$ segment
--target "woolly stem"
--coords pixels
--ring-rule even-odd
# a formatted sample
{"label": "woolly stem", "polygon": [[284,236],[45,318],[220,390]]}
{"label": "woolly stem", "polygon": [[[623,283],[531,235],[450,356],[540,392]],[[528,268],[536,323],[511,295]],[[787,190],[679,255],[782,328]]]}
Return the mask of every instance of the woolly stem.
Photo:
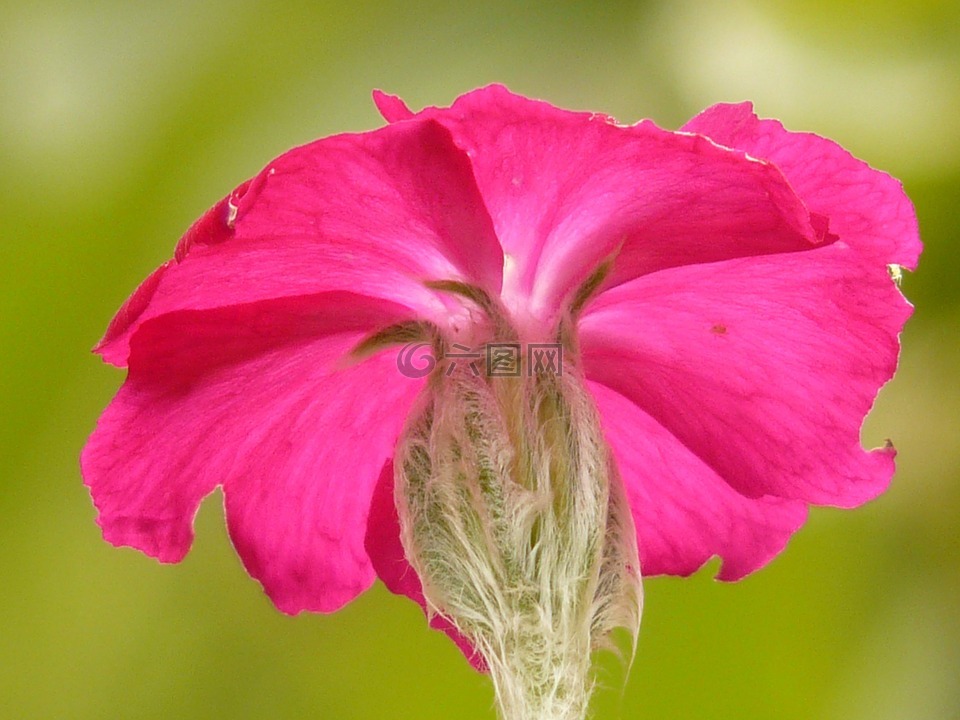
{"label": "woolly stem", "polygon": [[623,625],[637,638],[642,601],[634,526],[591,400],[574,371],[517,378],[476,377],[467,370],[435,374],[397,449],[396,497],[405,552],[421,579],[430,609],[449,618],[485,658],[493,680],[502,720],[578,720],[584,718],[592,689],[590,652],[607,645],[611,629]]}

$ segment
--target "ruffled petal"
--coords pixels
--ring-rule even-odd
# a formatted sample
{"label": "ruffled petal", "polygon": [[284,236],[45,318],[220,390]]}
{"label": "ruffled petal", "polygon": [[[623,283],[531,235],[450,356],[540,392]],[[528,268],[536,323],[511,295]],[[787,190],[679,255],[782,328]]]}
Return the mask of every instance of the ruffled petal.
{"label": "ruffled petal", "polygon": [[[384,466],[375,488],[369,514],[365,544],[369,556],[377,575],[391,592],[408,597],[421,606],[425,614],[429,614],[419,577],[407,560],[400,538],[400,526],[394,498],[394,478],[392,461]],[[474,668],[481,672],[487,672],[487,667],[482,656],[448,619],[435,613],[430,619],[430,627],[447,633]]]}
{"label": "ruffled petal", "polygon": [[[446,126],[471,159],[476,177],[505,253],[504,296],[510,309],[532,313],[539,320],[549,319],[561,302],[609,255],[618,253],[611,285],[663,268],[744,256],[807,249],[823,241],[823,235],[813,228],[809,213],[775,167],[691,134],[667,132],[646,121],[631,127],[619,126],[603,115],[570,112],[518,96],[496,85],[461,96],[449,109],[428,108],[415,116],[434,118]],[[382,97],[379,101],[389,119],[407,117]]]}
{"label": "ruffled petal", "polygon": [[676,268],[645,277],[601,294],[583,317],[579,330],[587,376],[615,390],[648,413],[731,486],[751,498],[771,495],[813,503],[852,507],[873,498],[886,488],[894,469],[894,450],[889,447],[866,453],[860,446],[860,427],[880,387],[894,374],[899,347],[898,335],[911,310],[883,268],[865,268],[851,248],[835,244],[809,252],[725,261],[711,265]]}
{"label": "ruffled petal", "polygon": [[857,159],[835,142],[814,134],[787,131],[779,121],[758,119],[749,103],[715,105],[699,114],[685,125],[683,130],[705,135],[714,141],[776,164],[811,211],[829,217],[829,229],[871,263],[898,264],[910,269],[915,269],[922,248],[915,211],[899,181]]}
{"label": "ruffled petal", "polygon": [[587,383],[597,404],[606,438],[611,447],[624,484],[636,527],[642,574],[646,576],[665,574],[689,576],[715,555],[724,559],[717,578],[728,581],[737,580],[766,564],[783,549],[791,535],[801,527],[807,516],[806,504],[771,497],[747,498],[730,487],[722,478],[653,418],[617,392],[597,383]]}
{"label": "ruffled petal", "polygon": [[422,382],[405,377],[397,370],[395,352],[382,352],[359,364],[347,365],[346,355],[371,329],[397,320],[406,308],[341,292],[201,311],[179,311],[144,323],[133,337],[128,378],[102,417],[82,456],[82,470],[100,515],[105,538],[117,545],[130,545],[169,563],[180,560],[192,544],[192,520],[202,497],[222,484],[230,535],[248,571],[260,581],[279,609],[291,614],[301,610],[334,611],[370,585],[375,575],[362,544],[373,487]]}
{"label": "ruffled petal", "polygon": [[122,320],[115,321],[97,349],[110,363],[125,364],[131,336],[143,322],[170,312],[211,308],[322,292],[349,291],[404,304],[415,315],[449,323],[448,300],[423,287],[426,280],[455,280],[467,282],[495,295],[500,291],[503,257],[466,156],[454,144],[448,130],[427,119],[367,133],[326,138],[286,153],[208,212],[187,234],[178,246],[176,256],[124,310]]}

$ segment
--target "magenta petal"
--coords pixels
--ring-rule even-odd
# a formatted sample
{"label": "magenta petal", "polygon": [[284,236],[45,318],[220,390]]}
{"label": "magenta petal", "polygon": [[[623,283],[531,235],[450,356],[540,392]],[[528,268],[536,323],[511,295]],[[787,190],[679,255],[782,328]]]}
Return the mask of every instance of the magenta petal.
{"label": "magenta petal", "polygon": [[608,254],[618,253],[612,284],[667,267],[743,256],[808,249],[822,240],[811,224],[809,213],[776,168],[691,134],[666,132],[647,121],[631,127],[617,126],[604,116],[566,111],[512,94],[502,87],[492,86],[462,96],[448,109],[429,108],[416,116],[434,118],[448,127],[471,159],[478,183],[507,257],[504,276],[504,295],[515,297],[515,304],[543,320]]}
{"label": "magenta petal", "polygon": [[388,127],[367,134],[330,137],[288,152],[214,208],[190,230],[178,247],[176,263],[168,263],[135,316],[113,326],[98,350],[113,363],[125,362],[130,338],[142,323],[170,312],[211,308],[332,291],[348,291],[403,304],[415,315],[433,319],[439,324],[450,322],[444,301],[423,285],[430,280],[462,280],[481,287],[494,296],[500,293],[503,257],[465,154],[454,145],[449,132],[433,121],[419,121]]}
{"label": "magenta petal", "polygon": [[241,211],[237,221],[237,238],[317,236],[317,241],[352,250],[356,263],[368,255],[387,258],[416,280],[459,279],[476,284],[493,294],[499,293],[503,257],[482,199],[477,191],[469,158],[454,145],[450,132],[435,122],[424,121],[387,127],[366,134],[333,136],[288,152],[270,164],[264,172],[264,185],[246,213]]}
{"label": "magenta petal", "polygon": [[768,495],[851,508],[876,496],[886,488],[894,469],[894,451],[889,448],[865,452],[859,442],[860,427],[880,387],[891,377],[897,364],[898,334],[911,310],[883,267],[865,268],[851,249],[837,244],[804,253],[733,260],[706,266],[676,268],[645,277],[603,293],[582,318],[580,334],[587,376],[621,393],[650,415],[734,488],[751,497]]}
{"label": "magenta petal", "polygon": [[[400,538],[400,526],[394,498],[393,464],[389,461],[383,468],[374,492],[370,510],[365,543],[367,551],[377,575],[391,592],[408,597],[416,602],[427,613],[427,606],[419,577],[407,560]],[[481,672],[488,671],[484,659],[464,636],[443,615],[435,614],[430,620],[430,627],[447,633],[474,668]]]}
{"label": "magenta petal", "polygon": [[813,134],[787,131],[778,120],[758,120],[749,102],[735,105],[720,104],[707,109],[686,124],[683,130],[702,134],[721,144],[745,151],[754,156],[775,163],[811,211],[828,217],[830,230],[869,261],[887,264],[895,263],[911,269],[915,269],[922,248],[915,212],[899,181],[857,159],[835,142]]}
{"label": "magenta petal", "polygon": [[344,367],[344,355],[373,328],[395,320],[404,309],[345,293],[260,303],[208,311],[175,313],[144,323],[133,338],[129,377],[103,416],[82,455],[83,473],[98,509],[105,537],[113,543],[134,546],[164,561],[181,560],[192,542],[192,521],[201,497],[223,484],[228,524],[236,547],[250,573],[259,580],[279,608],[286,612],[335,610],[370,585],[375,576],[362,543],[372,491],[382,465],[392,453],[396,437],[421,384],[397,372],[395,353],[383,352],[358,365]]}
{"label": "magenta petal", "polygon": [[689,576],[716,554],[723,559],[719,580],[736,580],[765,565],[783,549],[790,536],[801,527],[808,514],[804,503],[776,498],[747,498],[735,491],[714,471],[650,416],[621,395],[600,384],[590,382],[589,387],[597,403],[606,437],[612,449],[625,487],[637,530],[642,574],[646,576],[664,574]]}

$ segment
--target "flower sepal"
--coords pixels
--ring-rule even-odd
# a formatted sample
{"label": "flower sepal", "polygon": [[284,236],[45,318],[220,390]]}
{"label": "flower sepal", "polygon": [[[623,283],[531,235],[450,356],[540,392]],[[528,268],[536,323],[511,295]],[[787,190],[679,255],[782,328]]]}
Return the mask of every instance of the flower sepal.
{"label": "flower sepal", "polygon": [[525,373],[518,377],[488,377],[455,366],[448,373],[442,364],[437,367],[400,440],[394,465],[396,499],[405,553],[422,582],[428,608],[449,620],[483,656],[494,681],[500,713],[504,720],[575,720],[584,717],[592,685],[590,674],[591,652],[609,645],[610,631],[625,626],[635,641],[641,614],[642,596],[636,538],[632,517],[592,402],[574,366],[568,365],[558,373]]}

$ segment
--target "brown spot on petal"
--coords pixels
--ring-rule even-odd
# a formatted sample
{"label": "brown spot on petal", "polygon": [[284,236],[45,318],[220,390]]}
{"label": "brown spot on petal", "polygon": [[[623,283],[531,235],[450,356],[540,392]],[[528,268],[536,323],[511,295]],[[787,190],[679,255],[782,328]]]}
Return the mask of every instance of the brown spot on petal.
{"label": "brown spot on petal", "polygon": [[726,334],[727,330],[726,326],[722,324],[715,324],[711,329],[713,333],[720,335]]}

